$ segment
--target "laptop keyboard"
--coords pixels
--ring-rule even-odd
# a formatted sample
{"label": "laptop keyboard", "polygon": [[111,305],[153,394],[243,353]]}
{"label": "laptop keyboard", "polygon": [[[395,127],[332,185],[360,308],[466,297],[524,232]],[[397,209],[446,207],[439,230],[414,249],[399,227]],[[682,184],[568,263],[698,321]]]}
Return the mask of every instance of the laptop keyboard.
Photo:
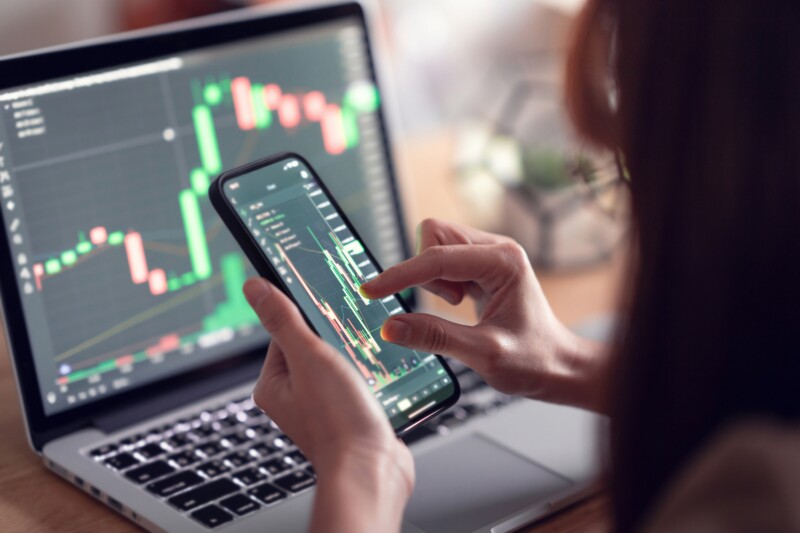
{"label": "laptop keyboard", "polygon": [[[263,412],[247,397],[178,420],[98,447],[89,452],[94,459],[209,529],[218,527],[282,501],[311,488],[317,479],[306,458]],[[515,398],[491,390],[477,374],[457,361],[449,361],[462,389],[462,397],[452,409],[408,433],[402,438],[408,444],[433,436],[445,434],[477,415],[486,414],[510,402]]]}
{"label": "laptop keyboard", "polygon": [[116,471],[123,477],[208,528],[215,528],[296,495],[312,487],[317,479],[306,458],[263,412],[255,406],[250,398],[243,398],[224,405],[125,438],[117,442],[103,445],[89,452],[93,459]]}

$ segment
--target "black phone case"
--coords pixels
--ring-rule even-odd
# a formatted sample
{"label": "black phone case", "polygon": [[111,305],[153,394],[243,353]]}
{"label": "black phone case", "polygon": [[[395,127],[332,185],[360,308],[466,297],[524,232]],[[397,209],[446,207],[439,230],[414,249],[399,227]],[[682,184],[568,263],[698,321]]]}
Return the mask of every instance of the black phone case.
{"label": "black phone case", "polygon": [[[295,153],[281,152],[241,166],[223,173],[212,182],[208,192],[211,203],[259,275],[277,287],[293,301],[298,304],[257,243],[225,197],[223,191],[224,184],[229,180],[287,159],[296,159],[302,162],[314,176],[316,181],[328,197],[344,223],[359,242],[364,242],[312,165],[303,157]],[[461,392],[458,381],[444,358],[437,354],[437,358],[448,374],[454,387],[454,392],[450,397],[421,414],[418,419],[395,429],[395,433],[400,436],[453,406],[458,401]],[[365,253],[381,273],[382,269],[368,248],[364,245]],[[411,312],[403,298],[397,295],[402,306],[406,312]],[[316,331],[309,321],[304,310],[300,308],[302,314],[311,328]]]}

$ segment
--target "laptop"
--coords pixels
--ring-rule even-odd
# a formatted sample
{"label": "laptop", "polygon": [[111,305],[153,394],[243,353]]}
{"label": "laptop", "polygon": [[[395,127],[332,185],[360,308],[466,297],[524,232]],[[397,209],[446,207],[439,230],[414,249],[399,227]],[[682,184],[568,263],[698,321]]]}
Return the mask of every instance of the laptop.
{"label": "laptop", "polygon": [[[241,285],[253,272],[205,198],[209,180],[221,171],[278,151],[297,151],[311,160],[379,260],[386,266],[402,260],[408,253],[385,116],[387,97],[378,83],[365,10],[358,2],[344,2],[279,10],[243,10],[156,29],[0,60],[0,283],[4,321],[30,444],[50,470],[145,529],[164,531],[305,531],[314,494],[315,471],[288,437],[252,403],[250,394],[270,340],[241,294]],[[404,532],[511,531],[591,493],[596,473],[596,416],[574,409],[507,397],[488,388],[477,375],[454,362],[464,396],[455,408],[406,437],[417,460],[417,486],[405,515]],[[332,143],[306,103],[324,101],[347,117],[345,143]],[[236,113],[246,89],[253,96],[247,122]]]}

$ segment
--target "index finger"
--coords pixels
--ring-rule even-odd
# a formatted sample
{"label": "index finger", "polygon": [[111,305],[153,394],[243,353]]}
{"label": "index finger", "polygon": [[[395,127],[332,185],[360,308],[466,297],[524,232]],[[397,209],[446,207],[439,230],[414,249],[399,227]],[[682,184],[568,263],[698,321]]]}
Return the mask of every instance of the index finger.
{"label": "index finger", "polygon": [[427,218],[420,223],[417,230],[417,253],[420,253],[433,246],[466,244],[500,244],[512,241],[509,237],[490,233],[468,226],[433,218]]}
{"label": "index finger", "polygon": [[502,245],[462,245],[439,246],[433,247],[406,261],[390,268],[369,282],[361,285],[361,292],[368,298],[380,298],[403,291],[408,288],[426,284],[436,280],[442,280],[459,282],[474,281],[491,292],[498,280],[495,275],[504,263],[497,254],[502,254]]}

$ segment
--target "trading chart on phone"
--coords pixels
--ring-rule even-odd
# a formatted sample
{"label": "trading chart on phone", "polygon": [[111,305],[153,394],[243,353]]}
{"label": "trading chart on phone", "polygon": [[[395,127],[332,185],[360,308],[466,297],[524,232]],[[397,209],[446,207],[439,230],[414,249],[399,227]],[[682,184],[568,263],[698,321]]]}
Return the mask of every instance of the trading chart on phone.
{"label": "trading chart on phone", "polygon": [[329,196],[305,163],[293,156],[239,177],[228,180],[224,186],[224,194],[249,232],[321,337],[338,349],[356,369],[381,402],[388,415],[400,425],[416,417],[453,392],[451,379],[435,355],[408,349],[382,340],[379,333],[383,323],[391,316],[406,312],[400,301],[395,295],[372,301],[360,295],[360,286],[380,273],[362,243],[348,226]]}
{"label": "trading chart on phone", "polygon": [[364,35],[359,24],[336,22],[305,30],[225,45],[156,60],[0,92],[0,189],[5,230],[11,246],[46,412],[53,413],[262,344],[266,338],[240,290],[251,270],[206,199],[209,182],[223,171],[279,151],[296,151],[314,160],[330,179],[329,185],[382,263],[393,264],[403,255],[378,113],[382,100],[373,82]]}

